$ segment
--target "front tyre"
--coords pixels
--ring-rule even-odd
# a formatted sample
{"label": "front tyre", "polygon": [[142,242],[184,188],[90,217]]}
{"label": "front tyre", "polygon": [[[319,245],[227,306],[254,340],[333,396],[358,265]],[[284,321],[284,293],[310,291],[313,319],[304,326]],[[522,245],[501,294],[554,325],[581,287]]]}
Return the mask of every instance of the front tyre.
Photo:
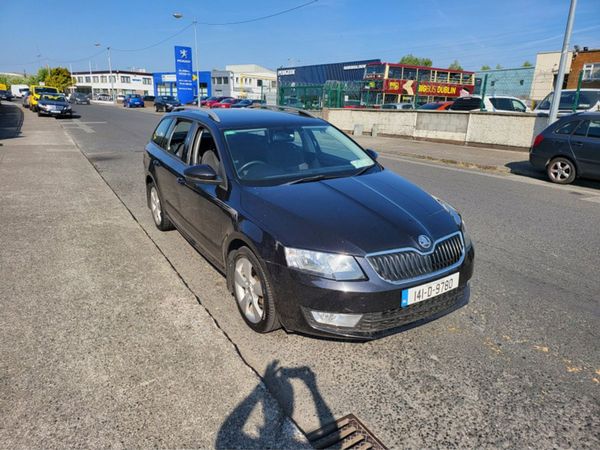
{"label": "front tyre", "polygon": [[228,257],[227,276],[233,289],[233,293],[239,310],[246,324],[255,331],[261,333],[267,333],[280,328],[275,307],[273,290],[267,274],[259,260],[248,247],[242,247],[231,252]]}
{"label": "front tyre", "polygon": [[547,167],[547,174],[550,180],[555,183],[562,184],[570,184],[575,180],[576,176],[576,169],[574,164],[571,160],[562,157],[558,157],[551,160]]}
{"label": "front tyre", "polygon": [[156,226],[160,231],[168,231],[174,229],[173,225],[169,219],[165,214],[163,210],[162,205],[161,199],[157,189],[154,183],[150,183],[148,186],[149,203],[153,219]]}

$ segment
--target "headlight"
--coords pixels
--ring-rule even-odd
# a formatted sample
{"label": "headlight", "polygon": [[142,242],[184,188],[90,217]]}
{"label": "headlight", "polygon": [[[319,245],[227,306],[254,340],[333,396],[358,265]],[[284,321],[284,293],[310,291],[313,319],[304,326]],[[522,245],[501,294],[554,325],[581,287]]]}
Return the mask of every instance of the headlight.
{"label": "headlight", "polygon": [[457,211],[455,208],[448,203],[436,197],[434,197],[451,215],[456,223],[460,228],[463,235],[464,243],[466,248],[470,247],[472,244],[471,238],[467,232],[466,227],[461,215]]}
{"label": "headlight", "polygon": [[289,248],[285,248],[285,256],[288,267],[294,268],[326,278],[337,280],[358,280],[366,278],[354,257],[348,255],[325,253],[299,249]]}

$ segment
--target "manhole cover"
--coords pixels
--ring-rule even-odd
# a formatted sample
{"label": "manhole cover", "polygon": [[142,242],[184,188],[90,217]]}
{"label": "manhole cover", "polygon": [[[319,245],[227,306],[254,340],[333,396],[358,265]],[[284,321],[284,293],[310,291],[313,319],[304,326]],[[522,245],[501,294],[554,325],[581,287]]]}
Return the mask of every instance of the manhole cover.
{"label": "manhole cover", "polygon": [[350,414],[338,420],[308,434],[307,436],[312,446],[317,449],[364,450],[388,450],[381,441],[375,437],[357,417],[352,414]]}

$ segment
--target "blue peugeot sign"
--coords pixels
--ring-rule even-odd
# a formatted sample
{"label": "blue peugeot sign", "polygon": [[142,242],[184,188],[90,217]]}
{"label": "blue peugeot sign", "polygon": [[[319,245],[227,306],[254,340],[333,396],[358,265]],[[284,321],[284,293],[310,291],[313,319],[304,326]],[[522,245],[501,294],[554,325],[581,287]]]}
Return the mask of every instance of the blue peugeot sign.
{"label": "blue peugeot sign", "polygon": [[191,47],[175,46],[175,63],[176,79],[178,100],[183,104],[192,102],[194,97],[193,88],[193,80],[192,76],[193,72],[192,65],[192,54]]}

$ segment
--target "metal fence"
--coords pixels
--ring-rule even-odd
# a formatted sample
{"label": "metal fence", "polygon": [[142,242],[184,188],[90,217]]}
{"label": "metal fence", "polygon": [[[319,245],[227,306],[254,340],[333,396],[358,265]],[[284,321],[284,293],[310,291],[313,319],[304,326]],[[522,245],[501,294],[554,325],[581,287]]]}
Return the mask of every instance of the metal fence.
{"label": "metal fence", "polygon": [[341,108],[347,106],[355,106],[360,105],[361,97],[360,82],[345,82],[329,81],[324,84],[279,86],[277,104],[284,106],[291,106],[306,109],[318,110],[324,108]]}

